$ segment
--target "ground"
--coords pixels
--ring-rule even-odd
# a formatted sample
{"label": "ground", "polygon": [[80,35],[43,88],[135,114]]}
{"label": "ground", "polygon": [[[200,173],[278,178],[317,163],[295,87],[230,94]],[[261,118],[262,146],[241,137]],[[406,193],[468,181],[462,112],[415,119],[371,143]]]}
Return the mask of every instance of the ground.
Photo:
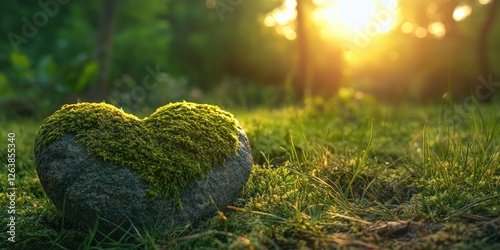
{"label": "ground", "polygon": [[[142,249],[190,249],[194,248],[277,249],[337,248],[352,249],[500,249],[500,111],[497,104],[469,107],[449,104],[388,106],[371,102],[334,99],[330,101],[308,100],[304,105],[248,111],[231,110],[248,135],[255,161],[250,179],[244,188],[240,199],[230,207],[231,212],[219,213],[195,229],[190,226],[173,228],[165,232],[134,230],[118,241],[107,238],[92,230],[82,231],[69,223],[47,198],[40,185],[34,169],[33,140],[41,122],[32,120],[2,122],[0,133],[2,152],[6,152],[8,133],[16,132],[16,184],[21,194],[16,198],[17,216],[16,243],[1,243],[18,250],[35,245],[40,248],[95,249],[113,248]],[[8,204],[7,190],[3,189],[0,198],[1,204]],[[5,205],[2,209],[2,225],[7,225]],[[1,178],[0,186],[7,187],[7,178]],[[3,154],[0,160],[5,166],[8,158]]]}

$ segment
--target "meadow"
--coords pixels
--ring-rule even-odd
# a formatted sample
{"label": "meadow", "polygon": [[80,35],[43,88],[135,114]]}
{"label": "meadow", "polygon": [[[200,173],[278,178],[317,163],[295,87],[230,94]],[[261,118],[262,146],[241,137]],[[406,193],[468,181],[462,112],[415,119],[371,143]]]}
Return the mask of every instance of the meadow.
{"label": "meadow", "polygon": [[[1,249],[224,249],[477,249],[500,249],[500,110],[498,104],[466,106],[445,101],[439,104],[419,105],[384,105],[369,99],[358,100],[351,97],[327,100],[309,97],[302,105],[246,110],[237,109],[231,110],[244,128],[249,138],[254,159],[252,174],[236,203],[195,228],[190,226],[172,228],[166,232],[142,230],[140,226],[132,228],[119,239],[112,239],[94,230],[83,230],[66,221],[63,213],[59,212],[45,194],[38,179],[34,164],[33,145],[41,120],[29,119],[5,119],[0,122],[1,176],[0,181]],[[15,243],[8,241],[10,216],[9,212],[8,145],[9,133],[15,133],[15,185],[17,192],[15,199]]]}

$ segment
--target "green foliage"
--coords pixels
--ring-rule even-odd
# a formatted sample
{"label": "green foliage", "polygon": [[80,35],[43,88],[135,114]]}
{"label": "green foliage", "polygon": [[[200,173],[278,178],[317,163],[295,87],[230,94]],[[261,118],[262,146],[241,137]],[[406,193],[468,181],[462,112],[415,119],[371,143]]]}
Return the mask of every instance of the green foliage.
{"label": "green foliage", "polygon": [[20,54],[16,53],[12,53],[10,57],[11,61],[16,73],[20,75],[19,77],[25,76],[22,74],[24,70],[29,72],[29,71],[31,68],[31,63],[27,56],[25,55]]}
{"label": "green foliage", "polygon": [[98,66],[98,64],[94,62],[90,63],[89,63],[84,66],[80,76],[77,80],[77,82],[72,92],[80,93],[89,83],[95,82],[97,74]]}
{"label": "green foliage", "polygon": [[[175,65],[176,61],[169,61],[168,56],[170,52],[168,48],[173,35],[171,32],[169,21],[164,17],[170,12],[169,5],[169,1],[155,1],[149,0],[140,2],[132,1],[128,1],[124,3],[120,3],[118,7],[116,33],[114,37],[113,60],[113,68],[111,72],[111,79],[120,79],[123,75],[127,75],[136,80],[139,85],[142,83],[143,79],[147,73],[145,69],[147,66],[154,68],[155,65],[160,65],[161,69],[165,71],[170,72],[171,65]],[[128,91],[133,88],[129,88]]]}
{"label": "green foliage", "polygon": [[[223,81],[210,92],[206,98],[210,102],[216,103],[219,105],[227,107],[233,107],[237,109],[253,109],[261,107],[276,107],[283,103],[283,96],[281,88],[248,82],[244,82],[242,79],[228,78]],[[226,98],[219,98],[223,96]]]}
{"label": "green foliage", "polygon": [[259,0],[250,2],[242,2],[224,14],[224,20],[220,19],[215,9],[209,9],[204,4],[194,5],[189,2],[174,2],[170,3],[169,20],[170,31],[173,35],[168,46],[169,50],[168,57],[170,63],[167,68],[175,75],[187,76],[191,84],[198,86],[205,90],[217,86],[219,82],[225,79],[237,77],[245,81],[274,85],[282,83],[282,79],[289,73],[295,62],[295,55],[289,52],[293,49],[294,44],[279,36],[272,30],[264,26],[261,17],[262,13],[272,10],[278,3],[274,1]]}
{"label": "green foliage", "polygon": [[308,116],[322,116],[326,114],[331,115],[339,115],[344,117],[349,120],[356,120],[366,112],[372,112],[376,115],[380,114],[375,98],[363,92],[355,90],[354,88],[340,88],[336,95],[327,99],[320,96],[306,96],[304,101],[305,111]]}
{"label": "green foliage", "polygon": [[[277,87],[276,90],[282,93],[288,78],[296,79],[297,73],[297,40],[290,41],[276,33],[276,29],[264,26],[265,15],[280,5],[282,1],[255,0],[251,2],[239,1],[214,1],[218,8],[227,4],[223,16],[207,0],[205,4],[195,4],[189,1],[124,1],[117,5],[116,26],[111,36],[113,40],[112,62],[110,72],[109,92],[116,91],[127,94],[136,86],[115,86],[111,83],[124,77],[134,78],[135,85],[140,85],[146,75],[145,68],[160,65],[161,69],[176,78],[187,79],[187,88],[196,88],[206,92],[216,89],[227,79],[239,78],[244,83]],[[408,100],[417,101],[441,97],[448,89],[448,75],[451,76],[451,91],[460,96],[467,94],[482,83],[477,81],[477,76],[491,73],[497,82],[499,50],[496,42],[500,37],[500,26],[495,23],[488,37],[487,49],[491,72],[481,72],[477,59],[476,41],[491,4],[482,5],[475,1],[466,1],[462,3],[429,0],[416,2],[399,1],[401,23],[392,31],[376,37],[371,37],[365,45],[347,53],[340,48],[343,44],[340,38],[329,40],[324,37],[335,37],[335,33],[324,35],[320,26],[309,21],[308,30],[309,51],[311,55],[309,84],[314,95],[322,95],[327,99],[341,87],[356,84],[359,89],[386,100]],[[7,39],[0,41],[0,66],[9,83],[18,86],[17,79],[28,79],[38,82],[32,87],[46,95],[53,93],[74,99],[82,97],[82,93],[95,79],[95,50],[102,4],[99,0],[58,5],[57,12],[49,17],[46,24],[37,27],[33,35],[26,35],[25,20],[35,24],[34,18],[47,13],[38,2],[26,3],[9,2],[3,4],[0,13],[3,19],[0,29],[2,34],[14,33],[28,41],[16,47]],[[430,34],[422,39],[415,37],[415,29],[427,27],[434,22],[442,22],[446,27],[446,37],[437,40]],[[455,4],[470,4],[474,14],[457,23],[451,18]],[[54,64],[53,72],[43,77],[54,87],[40,88],[40,75],[50,61]],[[399,28],[404,22],[411,23],[414,27],[411,33],[403,34]],[[17,73],[10,73],[12,66],[11,61],[16,61]],[[355,61],[342,60],[354,55]],[[63,101],[51,107],[58,106],[68,101]],[[311,3],[311,12],[316,7]],[[418,50],[407,49],[418,46]],[[52,106],[46,104],[36,106]]]}
{"label": "green foliage", "polygon": [[12,86],[9,86],[7,77],[2,73],[0,73],[0,91],[5,94],[9,94],[13,91],[11,87]]}
{"label": "green foliage", "polygon": [[[203,98],[203,92],[198,89],[190,89],[185,78],[178,78],[174,77],[170,74],[163,72],[161,66],[157,65],[154,67],[146,67],[144,71],[145,76],[141,79],[135,79],[128,75],[124,75],[120,78],[113,81],[113,91],[110,92],[109,102],[114,105],[133,112],[150,113],[153,111],[151,107],[157,107],[162,106],[166,103],[175,102],[183,100],[201,103],[200,99]],[[217,104],[218,103],[210,102],[209,103]]]}
{"label": "green foliage", "polygon": [[151,196],[155,197],[161,195],[178,198],[179,193],[194,180],[202,179],[215,166],[224,164],[230,153],[236,152],[238,141],[236,136],[237,122],[231,114],[222,110],[215,106],[183,102],[169,104],[160,108],[150,116],[141,120],[109,104],[82,103],[66,105],[44,120],[36,139],[35,146],[35,154],[41,153],[52,142],[59,139],[64,134],[71,133],[76,135],[78,141],[82,143],[90,154],[124,167],[129,167],[136,171],[142,179],[152,185]]}
{"label": "green foliage", "polygon": [[[67,101],[72,101],[67,97],[80,93],[89,85],[94,82],[97,74],[97,63],[82,61],[68,67],[62,67],[56,64],[53,56],[45,56],[36,63],[34,65],[27,55],[19,53],[11,53],[10,58],[11,67],[0,76],[0,87],[4,90],[0,96],[0,102],[6,108],[17,108],[8,106],[10,102],[31,104],[33,107],[29,114],[34,115],[43,116],[51,110]],[[19,115],[15,111],[13,115]]]}

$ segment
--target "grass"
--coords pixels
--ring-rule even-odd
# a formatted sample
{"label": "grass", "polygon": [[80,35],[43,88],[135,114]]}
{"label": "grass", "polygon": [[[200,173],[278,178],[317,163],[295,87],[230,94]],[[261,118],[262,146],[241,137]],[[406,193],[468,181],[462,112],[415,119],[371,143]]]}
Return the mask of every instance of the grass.
{"label": "grass", "polygon": [[[344,248],[375,249],[391,248],[402,249],[499,249],[500,244],[500,112],[497,105],[476,106],[469,110],[448,104],[417,106],[404,105],[389,107],[367,100],[363,101],[334,99],[327,101],[311,98],[301,107],[234,112],[248,135],[252,148],[255,163],[250,179],[244,188],[240,199],[225,212],[220,212],[196,228],[188,226],[173,228],[165,232],[145,231],[138,225],[124,233],[121,239],[113,239],[94,230],[84,231],[70,224],[47,198],[38,180],[33,159],[33,141],[41,122],[30,120],[3,121],[0,132],[1,150],[0,208],[2,235],[0,248],[25,249],[39,248],[50,249],[187,249],[195,248],[270,249]],[[16,186],[20,192],[16,200],[16,243],[7,242],[8,205],[6,156],[7,136],[10,131],[16,133]]]}

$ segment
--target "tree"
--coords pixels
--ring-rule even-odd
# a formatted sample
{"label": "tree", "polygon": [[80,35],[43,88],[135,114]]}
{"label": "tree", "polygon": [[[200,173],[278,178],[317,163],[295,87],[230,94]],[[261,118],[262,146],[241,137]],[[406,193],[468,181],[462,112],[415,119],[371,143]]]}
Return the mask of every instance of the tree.
{"label": "tree", "polygon": [[294,86],[296,93],[297,97],[301,99],[305,93],[307,83],[308,85],[309,61],[309,51],[308,36],[306,26],[306,7],[308,0],[297,0],[296,8],[297,14],[296,20],[297,46],[298,55],[297,72],[297,78],[294,82]]}
{"label": "tree", "polygon": [[102,4],[103,8],[100,17],[98,33],[94,56],[99,65],[98,72],[98,78],[96,83],[90,87],[87,96],[88,99],[92,101],[102,101],[106,99],[108,95],[109,88],[110,72],[112,60],[113,43],[116,15],[116,0],[105,0]]}
{"label": "tree", "polygon": [[293,43],[296,47],[292,52],[290,57],[295,60],[293,86],[297,98],[302,99],[306,94],[319,95],[323,96],[327,98],[335,94],[338,89],[341,76],[342,58],[341,46],[340,42],[325,36],[322,27],[323,23],[314,18],[312,13],[322,7],[310,0],[298,0],[294,1],[286,0],[279,6],[272,11],[268,13],[266,19],[270,19],[267,26],[276,28],[276,32],[287,38],[289,43]]}
{"label": "tree", "polygon": [[[479,62],[481,70],[481,75],[486,78],[491,74],[492,74],[492,70],[488,60],[488,55],[487,51],[488,45],[488,37],[493,26],[498,10],[500,6],[500,0],[493,0],[490,7],[489,6],[489,11],[485,21],[482,26],[480,31],[480,35],[478,45],[478,52]],[[490,102],[492,95],[488,95],[489,96],[482,101],[486,102]]]}

